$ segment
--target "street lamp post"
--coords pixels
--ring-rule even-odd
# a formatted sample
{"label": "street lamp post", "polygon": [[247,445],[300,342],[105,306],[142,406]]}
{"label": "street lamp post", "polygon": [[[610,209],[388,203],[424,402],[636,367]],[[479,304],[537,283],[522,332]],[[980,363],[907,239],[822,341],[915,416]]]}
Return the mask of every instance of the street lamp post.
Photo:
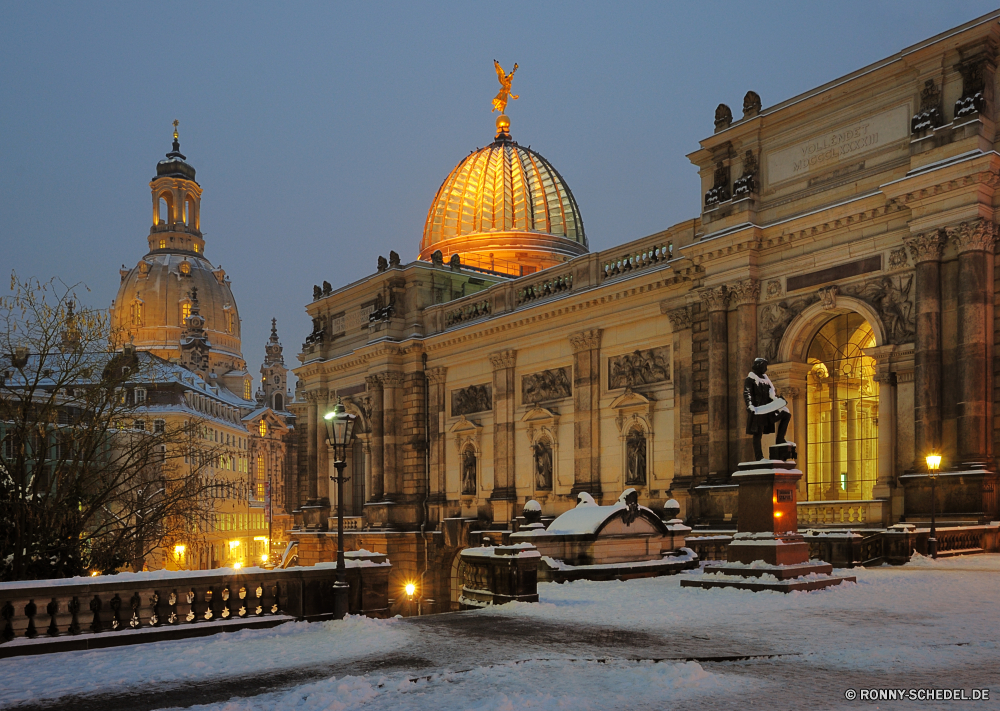
{"label": "street lamp post", "polygon": [[348,593],[349,587],[346,580],[346,570],[344,554],[343,511],[343,484],[351,477],[345,477],[343,472],[346,467],[346,453],[353,436],[353,432],[356,416],[347,412],[339,397],[333,410],[324,416],[328,434],[328,443],[334,448],[334,464],[337,474],[329,478],[337,483],[337,502],[338,544],[336,574],[336,582],[334,586],[334,615],[336,619],[343,619],[348,611]]}
{"label": "street lamp post", "polygon": [[938,475],[942,457],[937,454],[931,454],[926,456],[926,462],[931,485],[931,514],[930,531],[927,548],[929,555],[933,558],[937,559],[937,547],[935,514],[936,502],[936,480]]}

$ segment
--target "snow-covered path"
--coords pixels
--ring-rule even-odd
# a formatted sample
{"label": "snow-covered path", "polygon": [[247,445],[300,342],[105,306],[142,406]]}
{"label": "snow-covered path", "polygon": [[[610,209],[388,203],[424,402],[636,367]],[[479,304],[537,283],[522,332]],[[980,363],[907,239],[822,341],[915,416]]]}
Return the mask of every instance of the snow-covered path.
{"label": "snow-covered path", "polygon": [[[788,594],[679,588],[680,576],[620,582],[583,582],[540,585],[541,603],[509,605],[481,611],[386,621],[352,618],[344,622],[297,623],[206,638],[0,661],[0,707],[136,710],[195,706],[215,711],[245,709],[431,709],[435,711],[523,709],[765,708],[995,708],[1000,702],[1000,554],[934,561],[918,560],[904,567],[852,570],[859,582],[818,592]],[[990,689],[990,702],[915,701],[875,703],[844,698],[847,689],[927,688]]]}

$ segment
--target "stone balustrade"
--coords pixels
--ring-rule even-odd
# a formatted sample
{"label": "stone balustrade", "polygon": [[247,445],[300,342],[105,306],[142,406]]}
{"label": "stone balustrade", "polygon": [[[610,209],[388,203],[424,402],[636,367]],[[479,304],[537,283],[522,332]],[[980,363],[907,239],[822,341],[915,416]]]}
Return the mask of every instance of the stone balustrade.
{"label": "stone balustrade", "polygon": [[491,309],[489,299],[477,299],[468,303],[464,303],[457,307],[450,310],[445,313],[445,328],[490,315]]}
{"label": "stone balustrade", "polygon": [[881,500],[832,500],[822,501],[797,502],[797,520],[799,526],[832,525],[854,526],[865,525],[879,527],[883,525],[886,502]]}
{"label": "stone balustrade", "polygon": [[701,561],[726,561],[728,557],[728,545],[733,540],[733,535],[698,535],[696,536],[690,536],[685,539],[685,546],[695,552]]}
{"label": "stone balustrade", "polygon": [[[192,571],[167,571],[81,578],[0,583],[0,657],[43,652],[93,648],[197,636],[250,627],[264,627],[295,619],[324,619],[333,614],[333,584],[337,576],[334,563],[305,568]],[[376,616],[387,615],[389,563],[366,560],[348,560],[349,613]]]}
{"label": "stone balustrade", "polygon": [[548,278],[517,288],[515,296],[515,303],[519,306],[536,301],[549,296],[572,291],[573,283],[573,273],[565,273],[546,277]]}
{"label": "stone balustrade", "polygon": [[627,254],[603,263],[601,272],[602,279],[606,279],[635,271],[665,262],[672,258],[673,248],[672,241],[647,247],[633,254]]}
{"label": "stone balustrade", "polygon": [[459,571],[461,588],[460,605],[462,609],[473,609],[515,601],[538,602],[537,583],[537,570],[540,557],[539,551],[529,544],[520,544],[515,546],[505,546],[470,548],[463,550],[460,555]]}

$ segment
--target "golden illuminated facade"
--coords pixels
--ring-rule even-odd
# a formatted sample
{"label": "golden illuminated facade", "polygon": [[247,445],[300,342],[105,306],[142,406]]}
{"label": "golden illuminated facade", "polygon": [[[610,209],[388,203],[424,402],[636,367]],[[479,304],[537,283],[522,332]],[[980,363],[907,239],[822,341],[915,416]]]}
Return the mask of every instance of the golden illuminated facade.
{"label": "golden illuminated facade", "polygon": [[[997,118],[999,10],[794,98],[764,108],[756,92],[746,92],[740,119],[722,104],[690,158],[702,198],[692,218],[598,253],[588,253],[577,206],[554,168],[512,142],[504,115],[495,142],[462,160],[439,189],[428,214],[418,261],[380,260],[377,272],[337,289],[316,287],[306,309],[314,324],[296,367],[299,465],[294,488],[300,560],[332,560],[330,476],[334,471],[322,419],[339,398],[358,418],[356,446],[349,453],[348,546],[389,553],[395,584],[418,577],[443,609],[458,606],[458,553],[467,546],[507,540],[528,500],[545,517],[563,514],[585,493],[606,505],[633,487],[641,504],[665,513],[676,505],[689,525],[735,530],[738,514],[736,469],[754,456],[741,385],[758,355],[769,360],[768,376],[792,413],[788,438],[797,444],[799,526],[861,530],[928,521],[932,502],[924,456],[943,456],[936,521],[985,523],[998,517],[999,388],[994,368],[999,344],[1000,273],[994,269],[1000,210]],[[489,260],[511,260],[519,269],[491,268]]]}

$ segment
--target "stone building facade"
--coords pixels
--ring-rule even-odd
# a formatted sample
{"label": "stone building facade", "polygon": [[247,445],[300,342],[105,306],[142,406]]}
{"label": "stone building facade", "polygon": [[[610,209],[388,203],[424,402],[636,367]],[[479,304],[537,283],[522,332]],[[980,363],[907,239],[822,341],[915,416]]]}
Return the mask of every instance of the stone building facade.
{"label": "stone building facade", "polygon": [[[757,94],[748,91],[739,120],[720,104],[713,131],[689,157],[698,170],[704,197],[698,216],[646,237],[595,254],[554,253],[552,264],[538,272],[485,265],[482,244],[503,244],[507,232],[542,251],[564,235],[545,222],[514,226],[517,205],[537,205],[523,183],[498,178],[470,197],[453,174],[441,189],[455,184],[452,212],[440,213],[440,191],[428,217],[420,261],[380,260],[376,273],[343,288],[317,287],[307,308],[314,326],[300,354],[298,398],[290,407],[300,422],[295,535],[317,559],[329,553],[331,458],[321,417],[340,398],[360,419],[358,440],[350,457],[349,511],[363,530],[351,545],[404,554],[414,565],[392,558],[397,579],[421,576],[444,606],[458,550],[478,530],[508,531],[529,498],[553,517],[573,506],[580,491],[609,504],[628,486],[653,510],[676,498],[689,524],[731,527],[736,513],[732,471],[753,456],[741,388],[755,356],[766,356],[777,392],[788,400],[802,477],[800,523],[883,527],[901,520],[922,521],[930,511],[923,456],[940,451],[947,471],[938,488],[945,522],[996,518],[996,300],[997,142],[996,63],[1000,13],[993,13],[796,97],[764,109]],[[449,226],[448,253],[428,252],[429,232],[441,220]],[[484,151],[508,150],[508,121]],[[553,168],[555,194],[572,194]],[[474,259],[462,257],[463,236]]]}

